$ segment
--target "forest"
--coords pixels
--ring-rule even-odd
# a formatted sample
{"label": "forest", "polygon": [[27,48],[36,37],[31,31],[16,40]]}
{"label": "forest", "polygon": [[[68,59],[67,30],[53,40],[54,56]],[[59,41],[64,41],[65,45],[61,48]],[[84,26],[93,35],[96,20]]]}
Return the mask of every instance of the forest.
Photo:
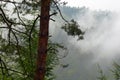
{"label": "forest", "polygon": [[119,36],[120,32],[119,25],[119,17],[118,19],[119,14],[111,11],[104,10],[91,10],[85,6],[81,7],[71,7],[66,5],[70,2],[58,0],[0,0],[0,80],[120,80],[120,67],[119,63],[120,57],[120,52],[119,47],[120,45],[119,40],[120,40]]}

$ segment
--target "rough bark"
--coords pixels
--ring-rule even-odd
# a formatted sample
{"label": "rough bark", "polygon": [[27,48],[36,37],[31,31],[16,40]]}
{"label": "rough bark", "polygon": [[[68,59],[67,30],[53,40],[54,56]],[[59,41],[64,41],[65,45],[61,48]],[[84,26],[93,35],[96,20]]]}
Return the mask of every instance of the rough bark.
{"label": "rough bark", "polygon": [[46,64],[47,50],[48,41],[49,29],[49,16],[50,4],[50,0],[41,0],[41,9],[40,24],[39,37],[38,46],[38,50],[37,61],[35,75],[34,80],[44,80],[46,71]]}

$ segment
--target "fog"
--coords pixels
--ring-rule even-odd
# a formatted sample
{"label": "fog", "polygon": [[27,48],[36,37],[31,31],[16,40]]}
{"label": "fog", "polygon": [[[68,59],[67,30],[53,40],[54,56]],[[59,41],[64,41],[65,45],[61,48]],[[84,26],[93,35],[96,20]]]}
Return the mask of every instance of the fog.
{"label": "fog", "polygon": [[[111,78],[110,75],[111,71],[110,71],[113,67],[113,62],[118,62],[120,58],[120,36],[120,24],[119,22],[120,18],[119,13],[107,11],[93,11],[87,8],[83,7],[78,9],[74,8],[64,8],[64,6],[61,10],[66,19],[74,19],[79,23],[80,27],[84,32],[85,30],[84,40],[77,40],[77,37],[68,36],[64,31],[60,28],[64,21],[60,20],[60,17],[56,18],[56,22],[51,22],[50,29],[50,33],[52,36],[51,40],[59,43],[63,43],[62,44],[69,49],[68,50],[69,53],[65,59],[60,60],[60,64],[68,64],[70,65],[66,68],[61,67],[60,65],[55,68],[56,80],[97,80],[97,77],[100,76],[98,66],[99,63],[100,67],[107,76]],[[61,53],[62,52],[58,53],[61,54]],[[70,12],[71,10],[71,14]]]}

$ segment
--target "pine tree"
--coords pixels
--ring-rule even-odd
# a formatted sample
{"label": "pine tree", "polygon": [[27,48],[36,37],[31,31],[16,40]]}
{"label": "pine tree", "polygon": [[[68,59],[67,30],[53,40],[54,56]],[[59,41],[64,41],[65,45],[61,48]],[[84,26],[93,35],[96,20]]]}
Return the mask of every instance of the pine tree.
{"label": "pine tree", "polygon": [[[66,25],[62,27],[68,34],[69,35],[75,36],[75,35],[79,36],[79,39],[83,39],[82,35],[85,33],[81,31],[82,30],[77,28],[79,27],[78,24],[73,20],[70,21],[72,22],[67,21],[62,15],[62,13],[59,8],[58,3],[59,5],[59,0],[23,0],[19,1],[9,0],[3,0],[1,1],[0,10],[0,25],[1,23],[0,30],[1,34],[0,35],[0,54],[1,52],[0,59],[0,67],[1,71],[0,78],[3,80],[34,80],[44,80],[51,80],[54,78],[52,73],[53,67],[57,64],[58,60],[57,54],[58,52],[58,48],[62,48],[63,50],[67,49],[62,46],[56,43],[51,42],[49,39],[49,30],[48,32],[49,26],[49,20],[55,21],[54,20],[50,18],[52,16],[56,14],[56,12],[58,12],[63,20],[66,22]],[[54,8],[56,9],[54,10],[50,9],[51,5],[53,9]],[[52,14],[48,14],[50,13],[50,10]],[[39,24],[40,22],[40,26],[38,26]],[[64,4],[66,3],[64,2],[63,2]],[[37,64],[36,62],[37,60]]]}

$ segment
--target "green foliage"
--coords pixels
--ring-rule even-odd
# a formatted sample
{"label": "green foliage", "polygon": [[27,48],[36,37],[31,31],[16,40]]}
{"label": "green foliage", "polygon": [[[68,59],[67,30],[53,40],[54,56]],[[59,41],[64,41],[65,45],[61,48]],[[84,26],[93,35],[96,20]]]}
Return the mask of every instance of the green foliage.
{"label": "green foliage", "polygon": [[120,65],[119,65],[116,63],[112,64],[114,65],[114,69],[112,70],[115,80],[120,80]]}
{"label": "green foliage", "polygon": [[[18,35],[16,35],[22,39],[21,43],[18,44],[20,45],[16,45],[16,43],[13,43],[15,42],[11,40],[10,44],[7,44],[10,42],[5,39],[3,38],[0,39],[0,54],[1,52],[0,56],[7,68],[3,69],[1,68],[1,69],[0,74],[1,80],[3,76],[4,78],[3,80],[10,80],[14,79],[21,80],[32,80],[34,75],[35,67],[36,58],[37,50],[37,42],[38,38],[37,35],[37,31],[34,31],[33,34],[35,36],[30,37],[32,38],[31,41],[31,49],[29,45],[30,44],[29,41],[29,37],[21,35],[22,34]],[[54,68],[59,62],[57,55],[57,53],[60,51],[58,50],[59,48],[64,49],[66,48],[62,47],[60,46],[62,45],[55,43],[54,43],[50,41],[49,40],[48,50],[47,65],[46,80],[53,80],[54,77],[52,72]],[[0,66],[0,67],[5,67],[4,64],[3,66]],[[10,76],[6,75],[9,74]],[[2,74],[5,73],[5,75]],[[2,63],[0,64],[2,65]],[[6,71],[7,69],[7,73]],[[16,71],[13,71],[14,70]]]}
{"label": "green foliage", "polygon": [[96,79],[101,80],[108,80],[104,73],[103,72],[99,65],[98,65],[100,76]]}
{"label": "green foliage", "polygon": [[78,40],[83,39],[85,39],[83,37],[84,33],[80,28],[77,22],[73,20],[71,20],[71,22],[67,24],[66,23],[63,27],[62,25],[62,29],[66,30],[64,31],[67,32],[68,35],[73,36],[78,36]]}
{"label": "green foliage", "polygon": [[[113,68],[111,71],[112,75],[111,74],[111,79],[110,80],[120,80],[120,65],[115,62],[114,61]],[[104,76],[106,75],[102,72],[104,71],[100,69],[100,68],[99,66],[99,70],[100,76],[99,75],[98,80],[109,80],[109,78],[110,77]]]}

